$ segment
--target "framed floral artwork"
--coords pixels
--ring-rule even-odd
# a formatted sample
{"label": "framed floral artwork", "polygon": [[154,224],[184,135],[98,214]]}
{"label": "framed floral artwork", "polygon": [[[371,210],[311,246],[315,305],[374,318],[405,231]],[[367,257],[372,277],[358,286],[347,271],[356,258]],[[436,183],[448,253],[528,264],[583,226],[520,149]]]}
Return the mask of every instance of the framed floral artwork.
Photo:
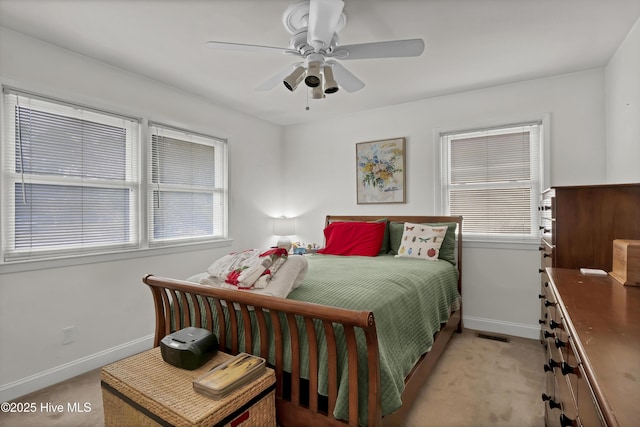
{"label": "framed floral artwork", "polygon": [[356,145],[357,187],[357,204],[382,203],[405,203],[405,138],[391,139],[358,143]]}

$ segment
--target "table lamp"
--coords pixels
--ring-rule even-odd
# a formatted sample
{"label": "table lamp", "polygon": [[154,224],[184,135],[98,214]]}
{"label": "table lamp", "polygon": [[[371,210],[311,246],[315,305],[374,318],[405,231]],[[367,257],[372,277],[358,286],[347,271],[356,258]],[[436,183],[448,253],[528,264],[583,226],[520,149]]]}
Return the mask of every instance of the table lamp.
{"label": "table lamp", "polygon": [[277,242],[277,247],[286,249],[288,252],[291,248],[292,244],[290,237],[295,234],[295,218],[289,218],[281,217],[274,219],[274,235],[280,236]]}

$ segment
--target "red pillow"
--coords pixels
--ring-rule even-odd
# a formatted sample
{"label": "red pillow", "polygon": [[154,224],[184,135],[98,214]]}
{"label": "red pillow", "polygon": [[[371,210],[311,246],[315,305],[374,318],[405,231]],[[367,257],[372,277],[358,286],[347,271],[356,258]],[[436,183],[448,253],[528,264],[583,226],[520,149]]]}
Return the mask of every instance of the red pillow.
{"label": "red pillow", "polygon": [[343,255],[376,256],[379,252],[382,245],[386,224],[383,222],[374,223],[366,222],[333,222],[326,227],[324,231],[326,246],[316,252],[324,254]]}

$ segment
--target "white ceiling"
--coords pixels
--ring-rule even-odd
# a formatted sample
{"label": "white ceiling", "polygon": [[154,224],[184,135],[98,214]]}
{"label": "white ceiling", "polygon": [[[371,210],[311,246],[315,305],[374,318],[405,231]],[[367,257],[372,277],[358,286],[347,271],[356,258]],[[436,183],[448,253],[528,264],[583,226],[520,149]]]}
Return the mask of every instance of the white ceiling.
{"label": "white ceiling", "polygon": [[419,1],[345,0],[346,27],[339,33],[341,45],[421,37],[427,45],[421,57],[346,61],[342,64],[367,84],[365,88],[352,94],[342,90],[321,100],[309,100],[310,110],[306,112],[307,96],[303,85],[291,94],[282,84],[267,92],[257,92],[253,88],[299,59],[295,57],[208,49],[204,42],[211,40],[288,47],[289,35],[282,25],[282,15],[291,1],[280,0],[0,0],[0,25],[93,58],[205,97],[215,102],[277,124],[284,125],[321,120],[327,117],[463,91],[605,66],[640,15],[640,0],[429,0]]}

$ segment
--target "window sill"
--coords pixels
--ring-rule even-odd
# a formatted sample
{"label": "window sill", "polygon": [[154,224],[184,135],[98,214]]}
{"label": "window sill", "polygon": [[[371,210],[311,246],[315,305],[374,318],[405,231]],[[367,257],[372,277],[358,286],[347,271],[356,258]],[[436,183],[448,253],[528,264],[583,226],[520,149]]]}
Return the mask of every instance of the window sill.
{"label": "window sill", "polygon": [[115,261],[130,259],[164,255],[186,252],[219,248],[232,246],[233,239],[224,239],[208,242],[184,244],[132,250],[110,253],[97,254],[50,259],[17,261],[12,262],[0,263],[0,275],[5,274],[63,267]]}

